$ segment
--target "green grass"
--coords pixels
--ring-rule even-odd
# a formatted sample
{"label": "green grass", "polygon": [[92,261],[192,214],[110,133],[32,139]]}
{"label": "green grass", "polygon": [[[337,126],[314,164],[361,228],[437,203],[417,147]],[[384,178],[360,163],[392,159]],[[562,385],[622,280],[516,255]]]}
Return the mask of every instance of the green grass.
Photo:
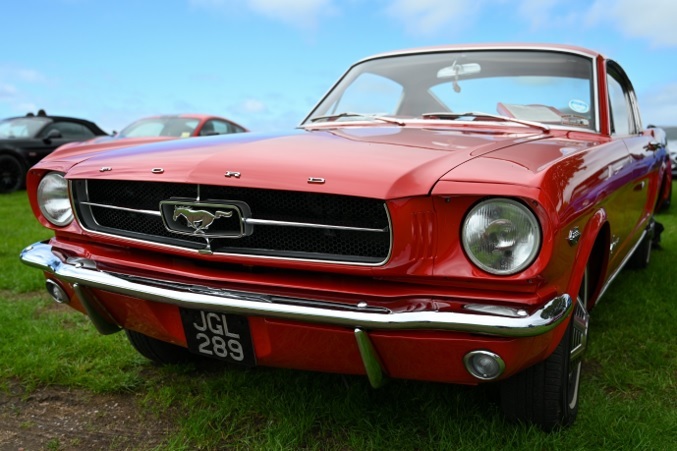
{"label": "green grass", "polygon": [[453,449],[457,450],[588,449],[671,450],[677,442],[677,307],[673,301],[677,288],[677,206],[656,218],[665,225],[661,250],[654,251],[649,269],[623,272],[593,312],[591,322],[591,344],[585,358],[579,417],[573,428],[548,435],[532,427],[506,423],[494,401],[491,387],[474,388],[396,380],[377,390],[370,389],[367,378],[266,368],[244,369],[215,362],[159,368],[139,357],[126,342],[123,334],[99,336],[84,315],[54,305],[43,293],[43,280],[38,271],[22,266],[17,257],[23,246],[51,235],[37,224],[29,210],[24,192],[0,197],[0,232],[4,237],[0,257],[0,387],[16,380],[29,389],[47,384],[83,388],[95,393],[129,392],[139,399],[139,408],[157,416],[174,418],[177,427],[167,438],[163,449],[359,449]]}

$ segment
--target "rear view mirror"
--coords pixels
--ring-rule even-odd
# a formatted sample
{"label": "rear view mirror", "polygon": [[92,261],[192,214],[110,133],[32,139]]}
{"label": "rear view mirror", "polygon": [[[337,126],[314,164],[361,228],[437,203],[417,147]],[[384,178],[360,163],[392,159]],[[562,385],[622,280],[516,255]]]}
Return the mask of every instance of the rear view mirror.
{"label": "rear view mirror", "polygon": [[474,63],[458,64],[455,60],[454,63],[450,66],[443,68],[438,71],[437,76],[439,78],[459,77],[460,76],[476,74],[481,71],[481,67],[478,63]]}
{"label": "rear view mirror", "polygon": [[57,139],[62,138],[62,135],[60,131],[56,129],[51,129],[47,134],[44,139],[45,141],[49,141],[53,139]]}

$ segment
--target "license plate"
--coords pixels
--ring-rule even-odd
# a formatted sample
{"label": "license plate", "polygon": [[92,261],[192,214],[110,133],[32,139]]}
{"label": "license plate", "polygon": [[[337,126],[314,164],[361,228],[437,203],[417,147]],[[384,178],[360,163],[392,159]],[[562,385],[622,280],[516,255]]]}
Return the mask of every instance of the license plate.
{"label": "license plate", "polygon": [[256,362],[247,318],[243,316],[198,310],[180,308],[180,313],[189,350],[193,353],[244,365],[254,366]]}

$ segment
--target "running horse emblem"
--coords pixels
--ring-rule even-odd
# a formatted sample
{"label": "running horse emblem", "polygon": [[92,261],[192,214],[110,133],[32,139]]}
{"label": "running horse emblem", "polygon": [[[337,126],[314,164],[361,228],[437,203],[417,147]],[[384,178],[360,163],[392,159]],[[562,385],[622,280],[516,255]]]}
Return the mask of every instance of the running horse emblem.
{"label": "running horse emblem", "polygon": [[216,211],[212,214],[211,212],[204,210],[193,210],[189,207],[185,206],[176,206],[174,210],[173,220],[177,221],[179,217],[183,216],[186,220],[188,226],[194,229],[198,233],[202,233],[210,227],[215,220],[222,217],[227,218],[232,217],[233,212]]}

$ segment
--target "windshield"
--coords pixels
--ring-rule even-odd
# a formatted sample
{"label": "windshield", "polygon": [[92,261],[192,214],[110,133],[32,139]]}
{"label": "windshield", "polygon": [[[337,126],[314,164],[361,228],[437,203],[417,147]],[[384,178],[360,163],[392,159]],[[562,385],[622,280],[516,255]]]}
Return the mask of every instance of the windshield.
{"label": "windshield", "polygon": [[[354,66],[326,96],[304,122],[343,121],[365,120],[371,117],[395,117],[399,119],[430,117],[459,120],[491,120],[490,114],[526,121],[539,122],[547,125],[596,129],[596,117],[593,86],[593,70],[592,59],[572,54],[550,51],[493,50],[489,51],[443,52],[401,55],[373,59]],[[469,116],[431,115],[431,113],[472,113],[485,113],[485,115]]]}
{"label": "windshield", "polygon": [[169,117],[157,117],[144,119],[137,121],[125,128],[117,136],[121,138],[142,137],[156,137],[160,136],[187,137],[192,135],[200,120],[193,118]]}
{"label": "windshield", "polygon": [[0,138],[35,138],[45,125],[51,121],[50,119],[33,117],[29,118],[17,118],[0,121]]}

